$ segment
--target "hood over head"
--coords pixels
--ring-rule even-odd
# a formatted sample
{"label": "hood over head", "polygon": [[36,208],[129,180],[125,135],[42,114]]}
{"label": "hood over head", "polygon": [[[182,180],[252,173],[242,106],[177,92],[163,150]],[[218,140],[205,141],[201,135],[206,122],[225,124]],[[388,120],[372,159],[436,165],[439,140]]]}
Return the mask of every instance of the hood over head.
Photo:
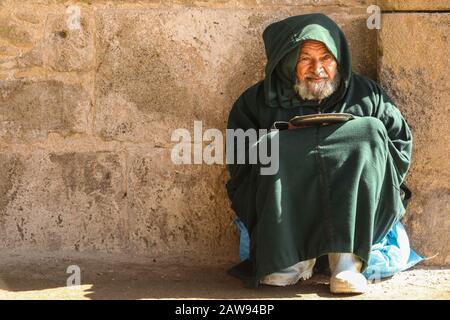
{"label": "hood over head", "polygon": [[[345,35],[336,23],[324,14],[314,13],[291,17],[271,24],[264,30],[263,35],[267,59],[267,63],[265,71],[264,90],[266,104],[270,107],[279,107],[290,108],[302,106],[319,106],[324,109],[336,103],[344,96],[352,75],[351,57]],[[340,87],[330,96],[319,103],[315,101],[305,101],[296,94],[294,87],[296,80],[296,69],[301,43],[306,40],[314,40],[322,42],[335,57],[342,80]]]}

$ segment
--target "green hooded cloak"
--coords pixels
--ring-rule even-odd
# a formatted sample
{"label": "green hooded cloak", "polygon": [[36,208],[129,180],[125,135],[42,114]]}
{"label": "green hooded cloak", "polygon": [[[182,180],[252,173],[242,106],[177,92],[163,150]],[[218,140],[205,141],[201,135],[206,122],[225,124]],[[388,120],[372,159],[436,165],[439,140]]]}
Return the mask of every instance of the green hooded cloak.
{"label": "green hooded cloak", "polygon": [[[332,113],[343,112],[353,114],[355,119],[339,124],[270,132],[262,137],[270,142],[275,136],[279,139],[279,171],[272,175],[260,175],[261,164],[228,164],[230,178],[226,185],[232,208],[247,227],[250,237],[250,258],[231,269],[230,273],[245,280],[249,286],[257,286],[261,277],[293,265],[300,261],[319,257],[331,252],[352,252],[363,260],[363,270],[367,265],[371,247],[385,235],[393,224],[401,218],[405,211],[400,192],[400,187],[410,166],[412,143],[411,131],[401,113],[377,83],[352,71],[350,52],[343,32],[331,19],[322,14],[307,14],[293,17],[268,25],[263,34],[267,58],[264,80],[247,89],[236,101],[229,114],[228,129],[270,129],[274,121],[287,121],[294,116],[318,113]],[[335,57],[342,80],[338,89],[330,96],[320,102],[302,100],[293,89],[296,77],[295,69],[302,41],[307,39],[321,41]]]}

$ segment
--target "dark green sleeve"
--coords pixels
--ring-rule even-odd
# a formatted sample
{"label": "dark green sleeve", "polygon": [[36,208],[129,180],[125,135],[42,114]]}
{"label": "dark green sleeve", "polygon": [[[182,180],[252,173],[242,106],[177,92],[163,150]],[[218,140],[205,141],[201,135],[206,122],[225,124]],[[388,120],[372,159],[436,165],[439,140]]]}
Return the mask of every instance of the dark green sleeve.
{"label": "dark green sleeve", "polygon": [[393,102],[382,89],[378,87],[376,100],[378,100],[375,116],[383,122],[387,131],[389,139],[388,143],[389,145],[389,151],[396,169],[398,181],[398,188],[403,181],[410,166],[412,149],[412,134],[409,126],[400,111]]}
{"label": "dark green sleeve", "polygon": [[[233,129],[231,130],[241,129],[245,131],[249,129],[259,129],[257,118],[254,110],[256,106],[250,106],[248,101],[255,101],[251,96],[251,92],[247,91],[235,102],[231,110],[228,118],[227,129]],[[234,193],[239,186],[248,176],[251,170],[251,164],[248,164],[248,153],[249,145],[247,140],[246,143],[246,159],[245,164],[232,164],[228,163],[227,166],[230,178],[226,185],[229,198],[233,200]],[[236,144],[235,142],[233,150],[228,150],[228,143],[227,146],[227,153],[232,152],[236,160]]]}

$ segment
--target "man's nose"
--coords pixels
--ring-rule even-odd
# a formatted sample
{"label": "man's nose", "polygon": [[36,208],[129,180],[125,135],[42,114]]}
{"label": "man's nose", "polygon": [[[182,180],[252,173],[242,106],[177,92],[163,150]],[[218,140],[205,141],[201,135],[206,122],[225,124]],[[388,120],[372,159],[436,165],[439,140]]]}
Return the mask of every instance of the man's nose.
{"label": "man's nose", "polygon": [[321,74],[323,71],[323,65],[321,61],[320,60],[316,60],[315,62],[314,60],[312,67],[315,74]]}

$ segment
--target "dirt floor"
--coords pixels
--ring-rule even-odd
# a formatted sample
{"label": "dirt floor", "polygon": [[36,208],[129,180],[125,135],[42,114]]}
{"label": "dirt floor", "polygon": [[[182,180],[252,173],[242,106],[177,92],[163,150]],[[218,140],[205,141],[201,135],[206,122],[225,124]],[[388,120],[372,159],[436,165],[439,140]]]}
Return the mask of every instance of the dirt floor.
{"label": "dirt floor", "polygon": [[[26,257],[18,255],[0,255],[0,299],[204,299],[391,299],[450,299],[450,268],[438,267],[429,267],[420,265],[386,280],[369,285],[369,292],[363,295],[330,295],[328,285],[328,277],[322,274],[316,274],[309,280],[301,282],[296,285],[282,288],[265,286],[255,289],[246,289],[240,281],[228,275],[225,270],[234,262],[225,262],[219,265],[188,266],[177,263],[160,262],[153,259],[135,262],[131,259],[111,259],[107,257],[78,257],[74,258],[60,257]],[[77,265],[80,269],[81,286],[66,287],[67,278],[71,276],[66,269],[71,265]]]}

